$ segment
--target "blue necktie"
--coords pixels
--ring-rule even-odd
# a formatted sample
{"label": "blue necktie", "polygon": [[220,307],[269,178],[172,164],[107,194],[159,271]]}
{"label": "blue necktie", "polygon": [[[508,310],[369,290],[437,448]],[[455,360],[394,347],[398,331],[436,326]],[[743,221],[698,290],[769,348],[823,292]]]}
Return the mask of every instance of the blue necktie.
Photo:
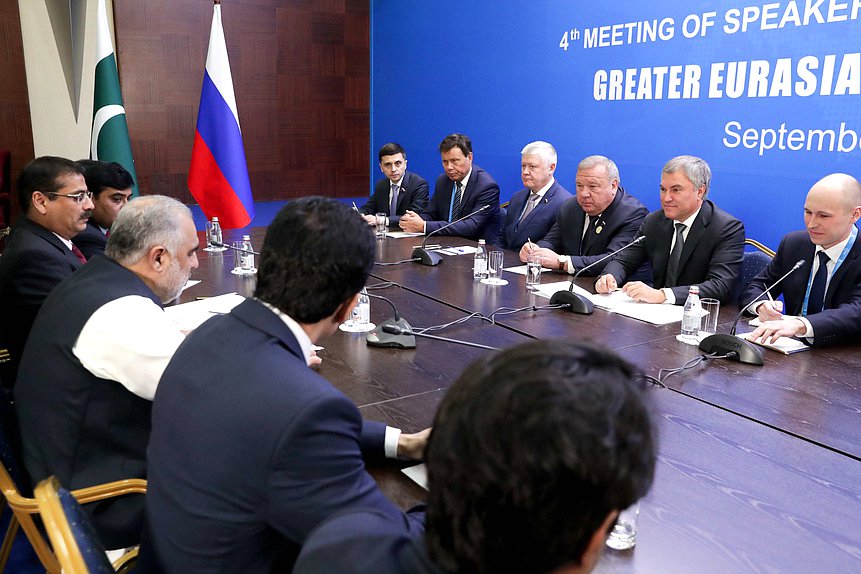
{"label": "blue necktie", "polygon": [[397,205],[398,195],[398,186],[394,184],[391,187],[391,197],[389,209],[389,216],[396,216]]}
{"label": "blue necktie", "polygon": [[456,188],[453,206],[452,210],[451,221],[457,220],[460,216],[463,187],[462,182],[456,182],[455,186]]}
{"label": "blue necktie", "polygon": [[818,313],[823,309],[828,275],[827,263],[831,260],[823,250],[818,253],[819,259],[819,266],[813,280],[808,301],[807,311],[807,315]]}

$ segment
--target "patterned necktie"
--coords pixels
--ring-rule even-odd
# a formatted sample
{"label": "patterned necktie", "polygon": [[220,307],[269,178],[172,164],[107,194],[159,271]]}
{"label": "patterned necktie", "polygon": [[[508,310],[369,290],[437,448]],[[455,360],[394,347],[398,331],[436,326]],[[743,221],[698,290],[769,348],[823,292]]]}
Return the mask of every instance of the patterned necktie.
{"label": "patterned necktie", "polygon": [[462,196],[463,190],[463,186],[461,182],[456,182],[455,187],[456,187],[454,201],[452,210],[451,221],[455,221],[460,217]]}
{"label": "patterned necktie", "polygon": [[524,210],[519,221],[523,221],[531,212],[535,207],[539,199],[539,195],[535,193],[530,192],[530,195],[528,199]]}
{"label": "patterned necktie", "polygon": [[823,309],[828,275],[827,264],[830,260],[829,256],[823,251],[818,252],[819,262],[819,266],[812,283],[808,301],[807,311],[807,315],[818,313]]}
{"label": "patterned necktie", "polygon": [[396,216],[398,196],[399,187],[395,184],[392,184],[391,189],[391,197],[389,209],[389,216]]}
{"label": "patterned necktie", "polygon": [[87,261],[86,257],[84,255],[79,249],[76,245],[73,244],[71,250],[74,255],[79,259],[81,263],[86,263]]}
{"label": "patterned necktie", "polygon": [[668,264],[665,285],[667,287],[672,287],[676,286],[678,277],[678,270],[682,252],[684,245],[684,238],[683,233],[686,227],[684,223],[675,223],[676,232],[675,237],[675,243],[671,252]]}

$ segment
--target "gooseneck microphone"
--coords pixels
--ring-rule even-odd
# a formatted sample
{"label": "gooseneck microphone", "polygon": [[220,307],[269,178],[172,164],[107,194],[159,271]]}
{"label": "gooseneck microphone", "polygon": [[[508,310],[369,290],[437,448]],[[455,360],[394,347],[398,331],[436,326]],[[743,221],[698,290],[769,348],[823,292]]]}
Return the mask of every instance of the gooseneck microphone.
{"label": "gooseneck microphone", "polygon": [[437,229],[426,235],[420,247],[415,247],[412,252],[411,259],[423,265],[430,266],[438,265],[442,260],[442,256],[435,252],[430,251],[425,248],[428,239],[433,235],[459,222],[469,218],[491,207],[489,205],[485,205],[467,215],[459,218]]}
{"label": "gooseneck microphone", "polygon": [[787,277],[805,264],[805,260],[801,259],[791,269],[760,293],[740,310],[733,323],[729,334],[714,334],[703,339],[699,345],[699,349],[710,354],[728,355],[730,359],[743,363],[761,366],[763,362],[762,353],[758,346],[735,336],[737,325],[745,311],[754,303],[760,300],[763,296],[768,294]]}
{"label": "gooseneck microphone", "polygon": [[260,254],[255,251],[237,247],[231,245],[216,241],[210,241],[211,244],[216,247],[221,247],[229,249],[240,252],[259,256]]}
{"label": "gooseneck microphone", "polygon": [[416,344],[415,337],[413,336],[411,327],[408,322],[399,316],[397,309],[393,302],[385,297],[368,293],[369,297],[385,301],[392,307],[394,316],[380,324],[373,330],[367,334],[366,341],[369,346],[401,348],[415,348]]}
{"label": "gooseneck microphone", "polygon": [[582,272],[605,261],[626,249],[645,240],[646,236],[641,235],[626,245],[590,264],[582,268],[572,275],[568,290],[561,290],[554,293],[550,300],[550,305],[567,305],[563,308],[571,312],[582,314],[592,314],[594,310],[594,306],[591,300],[573,291],[574,283]]}
{"label": "gooseneck microphone", "polygon": [[418,336],[442,341],[452,343],[479,348],[490,350],[501,350],[498,348],[462,340],[425,334],[416,332],[409,329],[405,329],[396,325],[388,324],[383,324],[382,329],[387,333],[402,335]]}

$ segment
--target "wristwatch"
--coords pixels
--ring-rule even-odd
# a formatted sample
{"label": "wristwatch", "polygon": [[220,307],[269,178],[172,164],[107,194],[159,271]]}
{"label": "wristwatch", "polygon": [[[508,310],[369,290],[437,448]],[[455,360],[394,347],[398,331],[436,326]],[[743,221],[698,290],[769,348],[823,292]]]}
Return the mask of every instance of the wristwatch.
{"label": "wristwatch", "polygon": [[566,269],[567,264],[568,260],[568,256],[560,255],[558,258],[558,265],[557,269],[560,271],[565,271]]}

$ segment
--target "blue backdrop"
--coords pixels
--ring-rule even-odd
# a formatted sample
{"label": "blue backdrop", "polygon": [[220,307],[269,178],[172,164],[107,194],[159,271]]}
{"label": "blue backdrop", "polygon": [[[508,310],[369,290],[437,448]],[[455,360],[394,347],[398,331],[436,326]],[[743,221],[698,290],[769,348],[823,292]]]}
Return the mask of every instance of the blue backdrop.
{"label": "blue backdrop", "polygon": [[373,179],[381,178],[375,152],[385,141],[399,141],[408,151],[409,168],[431,181],[441,172],[437,145],[448,132],[464,132],[472,138],[476,162],[492,174],[500,184],[503,202],[521,187],[519,150],[532,139],[552,142],[559,154],[557,179],[573,193],[576,164],[584,156],[596,153],[609,156],[619,164],[623,186],[653,210],[659,207],[658,190],[661,166],[674,155],[690,154],[704,157],[714,170],[710,198],[745,222],[748,236],[774,247],[785,232],[803,227],[802,208],[806,191],[820,176],[840,170],[861,178],[861,0],[757,3],[701,1],[608,2],[559,0],[529,1],[372,0],[371,11],[371,167]]}

